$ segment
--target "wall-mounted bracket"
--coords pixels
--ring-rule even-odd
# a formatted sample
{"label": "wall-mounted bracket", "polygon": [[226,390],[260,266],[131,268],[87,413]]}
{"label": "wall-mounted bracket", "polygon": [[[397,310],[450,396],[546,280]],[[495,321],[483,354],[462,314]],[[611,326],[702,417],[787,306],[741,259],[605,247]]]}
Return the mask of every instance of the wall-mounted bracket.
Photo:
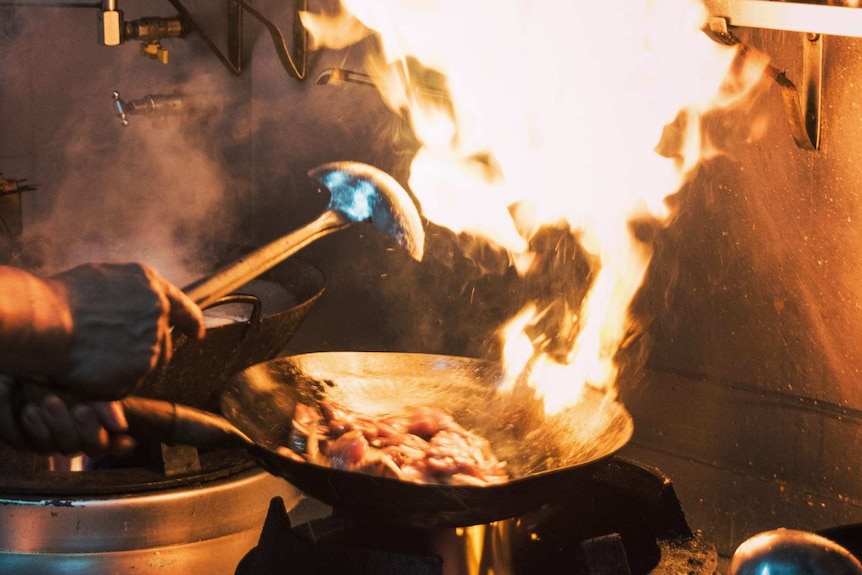
{"label": "wall-mounted bracket", "polygon": [[[294,0],[292,13],[293,19],[293,27],[291,38],[292,48],[288,47],[289,42],[277,24],[255,7],[252,0],[223,0],[224,11],[217,13],[226,26],[219,22],[214,26],[208,26],[214,6],[218,8],[221,3],[209,1],[201,3],[190,0],[169,0],[174,7],[186,18],[192,27],[227,68],[234,74],[240,74],[244,66],[242,47],[243,43],[243,14],[248,13],[262,24],[269,34],[278,57],[286,72],[292,77],[301,81],[306,77],[308,41],[308,33],[300,21],[299,14],[307,9],[307,0]],[[212,30],[213,27],[219,27],[218,33]]]}
{"label": "wall-mounted bracket", "polygon": [[821,104],[823,69],[824,41],[824,35],[816,33],[807,33],[803,40],[803,63],[800,102],[804,117],[805,130],[808,136],[808,140],[814,149],[818,149],[820,145],[821,117]]}
{"label": "wall-mounted bracket", "polygon": [[727,38],[735,38],[732,32],[733,27],[755,28],[803,33],[802,73],[798,88],[784,73],[772,68],[771,72],[780,88],[794,139],[799,147],[806,149],[819,149],[821,130],[820,125],[825,35],[862,37],[862,9],[842,6],[834,6],[763,0],[704,0],[710,15],[706,31],[712,38],[728,44]]}

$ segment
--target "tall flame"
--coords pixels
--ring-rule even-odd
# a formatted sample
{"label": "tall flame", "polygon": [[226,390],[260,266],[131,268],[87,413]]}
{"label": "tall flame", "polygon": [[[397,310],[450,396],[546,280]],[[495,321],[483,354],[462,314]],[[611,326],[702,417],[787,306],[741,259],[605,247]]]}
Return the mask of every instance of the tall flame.
{"label": "tall flame", "polygon": [[[506,365],[514,375],[529,370],[529,379],[543,392],[546,409],[553,411],[577,400],[585,383],[614,393],[615,367],[612,359],[626,330],[628,304],[642,282],[651,252],[631,234],[632,221],[646,218],[661,224],[669,218],[664,198],[676,192],[701,155],[698,115],[714,106],[737,50],[712,42],[701,30],[707,13],[697,0],[604,0],[586,3],[564,3],[535,0],[343,0],[346,11],[330,19],[308,14],[302,20],[321,44],[335,25],[355,37],[338,36],[346,44],[374,31],[379,35],[384,53],[379,61],[369,62],[384,98],[394,110],[406,113],[422,146],[411,165],[410,188],[421,201],[424,215],[435,223],[486,237],[509,250],[522,275],[536,274],[538,255],[531,244],[543,226],[563,227],[584,248],[593,264],[586,293],[579,305],[564,307],[567,316],[557,323],[563,332],[574,332],[564,352],[547,353],[550,334],[533,330],[550,306],[533,304],[502,330]],[[655,152],[664,129],[671,124],[679,130],[672,159]],[[421,69],[442,73],[447,99],[425,85]],[[368,29],[347,24],[352,16]],[[682,111],[687,121],[674,123]]]}

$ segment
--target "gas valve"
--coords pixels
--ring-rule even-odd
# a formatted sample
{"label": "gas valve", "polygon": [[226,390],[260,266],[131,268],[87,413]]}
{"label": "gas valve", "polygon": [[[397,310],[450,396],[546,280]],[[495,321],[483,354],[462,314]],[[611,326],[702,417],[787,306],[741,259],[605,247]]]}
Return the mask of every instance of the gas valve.
{"label": "gas valve", "polygon": [[168,60],[168,51],[162,47],[161,40],[165,38],[184,37],[189,29],[184,19],[179,16],[170,18],[154,17],[142,18],[125,23],[122,11],[117,9],[117,0],[104,0],[99,21],[99,43],[106,46],[117,46],[127,41],[137,39],[142,42],[141,50],[142,54],[166,64]]}
{"label": "gas valve", "polygon": [[150,58],[155,59],[164,64],[168,64],[168,51],[163,49],[159,42],[153,43],[144,43],[141,47],[141,53]]}
{"label": "gas valve", "polygon": [[183,37],[188,29],[181,18],[161,18],[149,17],[135,20],[124,24],[124,36],[125,40],[137,39],[142,41],[141,51],[143,55],[167,64],[168,60],[168,51],[161,46],[161,39],[171,37]]}
{"label": "gas valve", "polygon": [[183,97],[179,95],[148,95],[142,98],[133,100],[123,100],[118,91],[114,91],[112,95],[114,102],[114,109],[116,114],[120,119],[122,125],[125,126],[129,125],[128,116],[132,114],[152,116],[163,116],[177,114],[183,111],[184,108]]}

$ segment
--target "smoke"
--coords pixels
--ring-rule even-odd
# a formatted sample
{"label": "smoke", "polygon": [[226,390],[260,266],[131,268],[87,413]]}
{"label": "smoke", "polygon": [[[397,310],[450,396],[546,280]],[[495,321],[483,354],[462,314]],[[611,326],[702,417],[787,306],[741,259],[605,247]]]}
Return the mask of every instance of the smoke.
{"label": "smoke", "polygon": [[[28,179],[39,187],[25,198],[23,262],[50,274],[86,261],[140,261],[152,265],[173,282],[183,283],[200,276],[215,260],[218,244],[233,239],[240,217],[236,202],[250,186],[242,144],[251,135],[231,116],[238,98],[243,98],[242,88],[209,52],[197,54],[195,46],[182,39],[162,42],[171,55],[168,66],[142,56],[133,41],[114,48],[99,46],[95,38],[96,10],[57,9],[53,10],[18,9],[14,13],[15,33],[3,55],[4,117],[20,118],[3,137],[17,139],[19,146],[12,152],[31,159]],[[116,89],[126,101],[152,95],[169,95],[182,97],[182,113],[162,116],[129,115],[129,126],[122,126],[113,111],[111,94]]]}

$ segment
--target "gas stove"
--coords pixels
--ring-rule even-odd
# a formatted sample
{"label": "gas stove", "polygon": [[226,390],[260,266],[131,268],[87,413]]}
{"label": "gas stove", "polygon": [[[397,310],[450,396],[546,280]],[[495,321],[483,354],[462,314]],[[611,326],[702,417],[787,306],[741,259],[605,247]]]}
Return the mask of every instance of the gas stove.
{"label": "gas stove", "polygon": [[281,499],[272,499],[258,544],[242,559],[235,575],[298,574],[311,575],[329,573],[376,575],[463,575],[572,573],[578,575],[636,575],[640,574],[709,575],[716,573],[718,562],[715,547],[690,530],[669,478],[658,470],[617,456],[598,464],[586,486],[555,503],[514,518],[490,524],[453,529],[419,529],[372,523],[340,513],[337,508],[329,515],[298,524]]}

